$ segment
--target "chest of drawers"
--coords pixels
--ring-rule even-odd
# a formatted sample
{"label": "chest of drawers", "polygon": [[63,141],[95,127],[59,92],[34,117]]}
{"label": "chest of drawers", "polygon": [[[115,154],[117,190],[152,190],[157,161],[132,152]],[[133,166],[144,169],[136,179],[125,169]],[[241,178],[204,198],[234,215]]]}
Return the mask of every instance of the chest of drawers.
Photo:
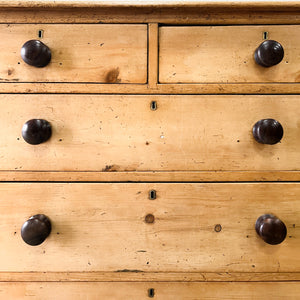
{"label": "chest of drawers", "polygon": [[1,193],[0,258],[0,298],[13,299],[210,299],[300,299],[300,119],[300,2],[164,2],[74,1],[1,1],[0,6],[0,98],[0,189]]}

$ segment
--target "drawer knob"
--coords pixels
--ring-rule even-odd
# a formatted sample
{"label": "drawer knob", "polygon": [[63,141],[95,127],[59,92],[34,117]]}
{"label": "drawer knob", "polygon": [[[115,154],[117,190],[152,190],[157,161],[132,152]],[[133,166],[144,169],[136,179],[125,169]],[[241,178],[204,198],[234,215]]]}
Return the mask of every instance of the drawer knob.
{"label": "drawer knob", "polygon": [[283,242],[286,237],[287,231],[285,224],[279,219],[275,216],[271,214],[267,214],[260,216],[257,220],[255,226],[256,231],[261,238],[267,243],[272,245],[276,245],[281,243],[282,242]]}
{"label": "drawer knob", "polygon": [[32,246],[40,245],[49,235],[51,231],[51,223],[48,217],[42,214],[38,214],[29,218],[23,225],[21,229],[21,235],[24,242]]}
{"label": "drawer knob", "polygon": [[51,128],[51,124],[47,121],[42,119],[31,119],[24,124],[22,128],[22,135],[24,140],[28,143],[34,145],[40,144],[47,141],[51,136],[52,132]]}
{"label": "drawer knob", "polygon": [[25,63],[35,67],[44,67],[49,64],[49,63],[51,59],[51,52],[48,46],[45,45],[45,44],[38,40],[29,40],[22,46],[21,51],[21,56]]}
{"label": "drawer knob", "polygon": [[282,139],[283,135],[283,128],[281,124],[277,121],[273,119],[263,119],[259,121],[253,126],[253,135],[256,141],[263,144],[268,144],[272,145],[278,143]]}
{"label": "drawer knob", "polygon": [[284,50],[282,46],[279,42],[272,40],[267,40],[263,42],[262,42],[256,50],[254,56],[256,63],[264,67],[270,67],[276,65],[281,62],[284,56]]}

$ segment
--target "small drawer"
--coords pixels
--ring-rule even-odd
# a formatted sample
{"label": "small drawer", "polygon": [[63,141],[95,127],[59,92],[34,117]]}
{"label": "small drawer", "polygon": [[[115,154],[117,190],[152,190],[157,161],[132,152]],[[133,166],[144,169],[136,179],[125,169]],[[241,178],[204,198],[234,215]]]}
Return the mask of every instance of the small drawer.
{"label": "small drawer", "polygon": [[263,298],[280,300],[285,299],[299,299],[300,289],[300,282],[243,282],[239,283],[229,282],[201,282],[203,283],[195,282],[191,283],[183,282],[86,282],[9,282],[0,282],[0,296],[4,299],[12,299],[17,300],[29,298],[39,300],[52,300],[54,295],[56,300],[97,300],[101,299],[110,300],[122,300],[126,299],[137,300],[148,300],[152,298],[160,300],[188,300],[199,299],[200,294],[202,299],[216,300],[225,299],[246,299],[250,300]]}
{"label": "small drawer", "polygon": [[[296,25],[275,25],[273,26],[266,25],[262,26],[175,26],[171,27],[165,26],[160,27],[159,34],[159,83],[273,83],[291,83],[300,82],[300,75],[299,71],[300,59],[300,26]],[[263,42],[267,42],[259,48],[259,62],[264,64],[264,66],[257,64],[254,57],[255,51]],[[279,61],[284,52],[283,58],[278,64],[268,67],[265,66]],[[278,43],[272,44],[272,39]],[[281,50],[279,44],[282,46]]]}
{"label": "small drawer", "polygon": [[[0,183],[1,238],[0,259],[1,272],[55,272],[84,271],[125,272],[129,270],[138,272],[300,272],[300,258],[299,254],[300,240],[300,183],[244,183],[236,184],[222,183],[164,184],[154,183],[150,184],[120,183],[110,184],[96,183]],[[255,228],[258,218],[267,214],[272,214],[275,224],[269,222],[270,228],[261,227],[260,221],[258,229],[263,228],[265,242],[257,233]],[[24,242],[23,237],[28,242],[36,239],[40,244],[33,247]],[[38,214],[47,216],[50,221],[50,229],[47,219],[29,218]],[[46,234],[35,235],[46,228],[52,230]],[[153,191],[157,192],[155,197],[149,197]],[[276,240],[277,245],[268,244]]]}
{"label": "small drawer", "polygon": [[[1,50],[0,57],[0,82],[54,82],[108,83],[146,83],[147,77],[147,25],[99,24],[60,24],[9,24],[0,26],[0,46]],[[42,68],[42,64],[48,63],[50,58],[50,63]],[[27,41],[34,41],[24,45]],[[27,64],[22,58],[26,58]],[[23,54],[21,58],[21,49]]]}
{"label": "small drawer", "polygon": [[[2,95],[0,103],[0,153],[1,161],[0,170],[5,171],[121,171],[266,171],[291,171],[300,170],[299,106],[300,102],[299,96],[276,95],[272,96],[144,96],[73,95]],[[41,120],[38,128],[25,125],[32,120]],[[50,137],[46,124],[52,127],[52,133]],[[257,138],[263,135],[266,139],[255,140],[253,132]],[[37,138],[31,140],[31,134]]]}

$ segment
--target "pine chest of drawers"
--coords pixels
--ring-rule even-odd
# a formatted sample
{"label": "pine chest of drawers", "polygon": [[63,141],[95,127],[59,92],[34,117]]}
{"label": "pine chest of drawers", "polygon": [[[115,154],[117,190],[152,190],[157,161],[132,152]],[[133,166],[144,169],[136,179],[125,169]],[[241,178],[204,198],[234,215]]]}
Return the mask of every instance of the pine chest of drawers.
{"label": "pine chest of drawers", "polygon": [[0,6],[0,98],[0,181],[1,201],[0,298],[13,299],[210,299],[300,299],[300,3],[296,2],[162,2],[60,1],[1,1]]}

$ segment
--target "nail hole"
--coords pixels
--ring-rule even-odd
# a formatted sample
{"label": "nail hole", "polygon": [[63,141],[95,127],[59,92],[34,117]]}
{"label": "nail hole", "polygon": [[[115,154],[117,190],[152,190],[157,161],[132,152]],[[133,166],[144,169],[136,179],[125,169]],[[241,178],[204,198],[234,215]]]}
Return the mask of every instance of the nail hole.
{"label": "nail hole", "polygon": [[263,32],[263,39],[266,40],[268,39],[268,32]]}
{"label": "nail hole", "polygon": [[150,214],[149,214],[145,216],[145,222],[151,224],[152,222],[153,224],[155,219],[154,215]]}
{"label": "nail hole", "polygon": [[155,101],[151,101],[151,105],[150,106],[151,110],[153,110],[153,111],[157,109],[157,102]]}
{"label": "nail hole", "polygon": [[39,38],[43,38],[43,33],[44,31],[43,30],[39,30],[38,32],[38,36]]}
{"label": "nail hole", "polygon": [[156,191],[154,190],[150,190],[149,193],[149,199],[151,200],[155,200],[156,198]]}
{"label": "nail hole", "polygon": [[214,229],[216,233],[217,232],[219,232],[223,229],[222,228],[221,224],[216,224]]}
{"label": "nail hole", "polygon": [[153,298],[155,293],[154,290],[154,288],[149,288],[148,291],[148,297]]}

